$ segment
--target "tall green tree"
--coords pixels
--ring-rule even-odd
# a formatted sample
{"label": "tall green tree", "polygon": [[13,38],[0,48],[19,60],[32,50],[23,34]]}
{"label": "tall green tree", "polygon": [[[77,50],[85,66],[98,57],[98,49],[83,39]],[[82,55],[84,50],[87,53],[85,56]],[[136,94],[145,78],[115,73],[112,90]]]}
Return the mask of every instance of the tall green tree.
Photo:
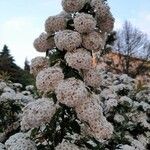
{"label": "tall green tree", "polygon": [[29,84],[34,83],[31,81],[33,81],[31,76],[28,71],[26,71],[22,69],[17,65],[16,66],[14,58],[11,55],[7,45],[4,45],[4,46],[1,52],[0,53],[0,74],[5,73],[6,73],[10,76],[10,80],[13,82],[17,82],[23,84],[24,86]]}

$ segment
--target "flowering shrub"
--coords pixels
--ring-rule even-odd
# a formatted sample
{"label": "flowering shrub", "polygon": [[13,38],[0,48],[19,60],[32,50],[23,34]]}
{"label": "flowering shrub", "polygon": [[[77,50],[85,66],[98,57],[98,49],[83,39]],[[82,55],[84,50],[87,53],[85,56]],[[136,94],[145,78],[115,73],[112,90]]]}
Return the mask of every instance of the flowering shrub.
{"label": "flowering shrub", "polygon": [[[106,41],[108,37],[113,29],[114,19],[106,2],[102,0],[62,0],[62,5],[65,12],[61,13],[56,16],[50,16],[45,23],[45,31],[48,33],[42,33],[34,42],[35,49],[39,52],[46,52],[46,58],[42,57],[36,57],[32,62],[31,71],[36,77],[36,85],[39,96],[31,94],[33,87],[31,86],[26,87],[29,91],[18,92],[19,85],[14,84],[16,88],[9,86],[3,82],[0,85],[0,91],[2,91],[0,98],[0,103],[9,101],[19,102],[19,110],[14,110],[12,106],[3,111],[7,114],[7,109],[14,116],[8,115],[11,123],[15,122],[12,118],[19,122],[19,126],[10,136],[6,135],[5,140],[1,140],[2,144],[0,144],[1,148],[20,150],[34,149],[35,150],[89,150],[115,150],[120,149],[124,150],[128,149],[139,150],[149,149],[150,127],[149,121],[150,115],[150,105],[149,92],[141,91],[136,92],[135,80],[125,75],[116,75],[104,69],[106,67],[98,67],[96,63],[96,57],[99,52],[101,61],[106,47]],[[3,117],[2,120],[7,119],[7,117]],[[142,97],[146,98],[142,102]],[[5,133],[5,128],[1,134]],[[23,108],[21,113],[20,108]],[[1,127],[4,128],[4,123]]]}

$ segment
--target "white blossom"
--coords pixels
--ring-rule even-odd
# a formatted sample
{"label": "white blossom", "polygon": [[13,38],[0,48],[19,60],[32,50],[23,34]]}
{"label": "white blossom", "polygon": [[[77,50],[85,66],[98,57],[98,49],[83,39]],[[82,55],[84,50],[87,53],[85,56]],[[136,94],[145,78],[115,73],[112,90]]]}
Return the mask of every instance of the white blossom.
{"label": "white blossom", "polygon": [[114,119],[116,122],[121,123],[126,119],[121,115],[117,113],[116,115],[115,113]]}
{"label": "white blossom", "polygon": [[50,49],[53,49],[55,46],[54,39],[51,35],[49,38],[49,35],[45,33],[41,33],[39,37],[35,39],[33,44],[35,48],[38,52],[45,52]]}
{"label": "white blossom", "polygon": [[54,36],[56,47],[60,50],[72,51],[74,50],[81,45],[82,41],[81,35],[77,32],[70,30],[65,30],[57,32],[55,36]]}
{"label": "white blossom", "polygon": [[7,150],[30,150],[28,149],[33,150],[37,150],[37,149],[34,142],[29,139],[25,134],[21,133],[18,133],[14,135],[9,138],[5,143]]}
{"label": "white blossom", "polygon": [[102,80],[101,76],[100,75],[99,70],[96,69],[96,68],[92,68],[94,69],[86,70],[84,72],[84,80],[87,85],[90,86],[97,88],[100,87]]}
{"label": "white blossom", "polygon": [[79,11],[83,8],[86,2],[86,0],[62,0],[62,6],[65,11],[71,13]]}
{"label": "white blossom", "polygon": [[60,81],[63,80],[64,76],[64,75],[61,68],[57,67],[50,67],[48,68],[43,70],[39,72],[36,78],[36,86],[39,91],[42,92],[46,93],[47,92],[54,91]]}
{"label": "white blossom", "polygon": [[91,57],[90,51],[89,53],[86,49],[80,48],[75,51],[73,52],[67,52],[65,56],[65,57],[67,64],[73,68],[77,69],[77,70],[81,69],[88,70],[93,68],[92,55]]}
{"label": "white blossom", "polygon": [[88,98],[88,92],[84,83],[81,81],[74,78],[69,78],[59,83],[57,88],[56,89],[56,95],[59,102],[66,105],[70,107],[77,107],[75,106],[79,105]]}
{"label": "white blossom", "polygon": [[118,150],[137,150],[135,148],[131,146],[126,144],[127,145],[123,145],[121,144],[116,147],[119,147],[115,149]]}
{"label": "white blossom", "polygon": [[76,15],[74,19],[74,26],[76,30],[80,33],[88,33],[92,31],[96,28],[96,21],[93,17],[92,15],[83,13],[80,13]]}
{"label": "white blossom", "polygon": [[34,75],[34,76],[38,76],[36,75],[42,70],[49,67],[49,60],[47,58],[39,56],[40,57],[35,57],[35,58],[31,60],[30,71],[30,73]]}
{"label": "white blossom", "polygon": [[102,39],[101,33],[94,31],[92,32],[91,32],[88,34],[83,34],[82,39],[83,43],[82,43],[85,48],[92,51],[101,51],[101,50],[104,46],[104,42],[105,44],[103,37]]}
{"label": "white blossom", "polygon": [[27,130],[33,128],[38,127],[43,124],[49,122],[55,113],[56,111],[56,107],[52,101],[52,100],[44,98],[40,99],[36,100],[38,101],[31,102],[28,104],[23,108],[23,112],[21,124],[21,129],[23,130]]}
{"label": "white blossom", "polygon": [[64,16],[60,15],[55,15],[57,16],[52,16],[48,17],[48,18],[45,22],[45,31],[50,34],[51,34],[58,31],[63,30],[65,29],[67,25],[67,21],[65,17],[64,19]]}

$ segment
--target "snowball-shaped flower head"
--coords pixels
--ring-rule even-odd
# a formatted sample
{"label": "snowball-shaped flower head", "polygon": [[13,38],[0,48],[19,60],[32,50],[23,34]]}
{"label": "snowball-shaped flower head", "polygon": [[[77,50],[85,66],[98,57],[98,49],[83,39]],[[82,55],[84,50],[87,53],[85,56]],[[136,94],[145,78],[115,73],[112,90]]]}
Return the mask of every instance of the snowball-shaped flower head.
{"label": "snowball-shaped flower head", "polygon": [[91,69],[86,71],[84,71],[84,80],[87,85],[90,86],[97,88],[100,87],[102,80],[102,79],[99,72],[96,68]]}
{"label": "snowball-shaped flower head", "polygon": [[86,2],[86,0],[62,0],[62,6],[65,11],[71,13],[80,11],[84,6]]}
{"label": "snowball-shaped flower head", "polygon": [[12,136],[5,142],[6,148],[8,150],[37,150],[37,149],[34,142],[29,139],[25,134],[21,133],[18,133]]}
{"label": "snowball-shaped flower head", "polygon": [[107,121],[105,117],[104,117],[102,118],[100,119],[102,120],[98,120],[90,123],[90,127],[88,128],[87,129],[87,133],[95,138],[100,141],[100,142],[104,140],[109,139],[111,138],[114,130],[113,126]]}
{"label": "snowball-shaped flower head", "polygon": [[76,107],[76,106],[81,104],[82,102],[86,100],[88,96],[88,92],[86,88],[84,83],[80,80],[78,80],[74,78],[70,78],[65,80],[61,82],[60,82],[56,90],[56,95],[59,102],[66,105],[70,107]]}
{"label": "snowball-shaped flower head", "polygon": [[82,104],[78,105],[75,109],[77,113],[78,118],[82,121],[85,122],[89,123],[90,125],[90,122],[95,122],[96,120],[100,120],[103,115],[103,111],[101,106],[100,105],[98,101],[98,96],[96,95],[90,95],[92,96],[88,98],[90,99],[84,100],[84,102]]}
{"label": "snowball-shaped flower head", "polygon": [[83,13],[79,13],[79,15],[78,13],[74,19],[74,26],[76,30],[80,33],[88,33],[94,30],[96,26],[96,21],[93,17],[92,15]]}
{"label": "snowball-shaped flower head", "polygon": [[36,101],[32,102],[31,102],[28,104],[23,108],[23,112],[21,124],[21,128],[23,131],[26,130],[33,128],[38,127],[43,124],[50,121],[54,114],[55,114],[56,110],[56,108],[54,104],[50,99],[43,98]]}
{"label": "snowball-shaped flower head", "polygon": [[63,142],[59,144],[56,148],[56,150],[79,150],[79,147],[78,147],[74,144],[63,141]]}
{"label": "snowball-shaped flower head", "polygon": [[85,48],[90,50],[93,51],[97,51],[101,50],[104,46],[104,42],[105,43],[103,38],[99,32],[93,31],[93,32],[88,33],[90,34],[84,34],[82,37],[83,43],[82,43]]}
{"label": "snowball-shaped flower head", "polygon": [[50,34],[56,32],[60,30],[64,30],[66,27],[67,23],[65,18],[61,15],[57,15],[55,16],[51,16],[46,20],[45,25],[45,31]]}
{"label": "snowball-shaped flower head", "polygon": [[108,33],[109,33],[113,30],[114,26],[115,19],[114,19],[112,15],[111,15],[107,16],[107,17],[104,21],[100,19],[97,19],[97,24],[100,29],[102,32],[103,33],[107,32]]}
{"label": "snowball-shaped flower head", "polygon": [[48,37],[48,34],[44,33],[40,34],[41,35],[37,38],[36,38],[33,44],[35,48],[38,52],[45,52],[49,49],[53,49],[55,47],[54,38],[52,37]]}
{"label": "snowball-shaped flower head", "polygon": [[103,0],[92,0],[91,2],[91,6],[92,6],[96,14],[96,16],[104,20],[105,18],[106,20],[107,15],[110,14],[110,9],[108,5],[103,2],[101,1]]}
{"label": "snowball-shaped flower head", "polygon": [[37,57],[31,60],[30,71],[30,73],[34,75],[35,76],[42,70],[46,68],[48,68],[49,64],[48,59],[44,57],[39,57],[41,56]]}
{"label": "snowball-shaped flower head", "polygon": [[78,69],[76,70],[83,69],[87,70],[93,68],[92,62],[92,58],[91,53],[86,50],[82,48],[77,49],[76,51],[72,52],[67,52],[65,56],[66,61],[70,67],[71,66],[73,68]]}
{"label": "snowball-shaped flower head", "polygon": [[77,32],[70,30],[65,30],[63,31],[57,32],[55,36],[54,36],[56,47],[61,50],[63,50],[72,51],[81,45],[82,41],[81,35]]}
{"label": "snowball-shaped flower head", "polygon": [[47,68],[39,72],[36,78],[36,85],[37,89],[41,92],[45,92],[45,93],[47,92],[54,91],[54,90],[57,86],[60,81],[63,80],[64,76],[63,72],[62,74],[62,69],[58,67],[51,67]]}

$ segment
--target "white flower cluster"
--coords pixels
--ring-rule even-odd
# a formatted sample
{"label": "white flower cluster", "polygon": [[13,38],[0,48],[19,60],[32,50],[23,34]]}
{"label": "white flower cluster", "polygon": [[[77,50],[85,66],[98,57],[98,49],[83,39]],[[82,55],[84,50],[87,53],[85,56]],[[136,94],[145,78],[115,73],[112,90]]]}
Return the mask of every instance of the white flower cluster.
{"label": "white flower cluster", "polygon": [[88,123],[87,129],[89,134],[94,137],[98,139],[100,141],[104,141],[102,140],[111,138],[111,136],[113,132],[113,127],[106,119],[103,114],[103,110],[98,101],[98,97],[96,95],[92,95],[91,98],[80,105],[76,107],[76,110],[78,118],[82,120],[84,122]]}
{"label": "white flower cluster", "polygon": [[48,34],[44,33],[41,33],[39,37],[35,39],[34,43],[33,44],[35,48],[38,52],[45,52],[49,49],[53,49],[55,47],[54,38],[53,37],[49,37]]}
{"label": "white flower cluster", "polygon": [[0,143],[0,150],[6,150],[6,148],[4,144]]}
{"label": "white flower cluster", "polygon": [[50,34],[51,34],[60,30],[64,30],[66,28],[67,22],[65,18],[61,15],[57,15],[55,16],[51,16],[46,20],[45,25],[45,31]]}
{"label": "white flower cluster", "polygon": [[82,121],[89,123],[87,124],[95,123],[95,121],[97,121],[101,120],[101,119],[103,115],[103,111],[97,100],[98,99],[96,95],[93,95],[87,99],[83,101],[82,105],[79,105],[75,108],[77,113],[78,118],[80,118],[80,120],[84,120]]}
{"label": "white flower cluster", "polygon": [[112,15],[110,11],[110,9],[108,5],[103,2],[101,1],[103,0],[92,0],[91,2],[91,6],[94,8],[96,15],[97,24],[100,29],[103,33],[105,32],[110,33],[112,30],[114,26],[114,22],[115,20]]}
{"label": "white flower cluster", "polygon": [[104,40],[101,34],[101,33],[94,31],[92,32],[91,32],[88,34],[84,34],[82,37],[82,39],[83,43],[82,43],[85,48],[92,51],[97,51],[101,50],[104,46]]}
{"label": "white flower cluster", "polygon": [[21,133],[18,133],[14,135],[9,138],[5,143],[6,149],[9,150],[37,150],[37,149],[34,142],[29,139],[25,134]]}
{"label": "white flower cluster", "polygon": [[37,57],[31,60],[30,71],[30,73],[34,75],[34,76],[38,76],[36,75],[42,70],[46,68],[48,68],[49,64],[48,59],[44,57],[39,57],[41,56]]}
{"label": "white flower cluster", "polygon": [[[0,97],[0,103],[3,102],[16,102],[22,105],[25,105],[30,102],[34,101],[34,100],[33,96],[29,90],[28,88],[26,91],[21,91],[19,90],[18,92],[18,88],[21,87],[22,87],[22,85],[18,83],[6,83],[2,81],[1,83],[0,81],[0,85],[3,85],[3,89],[2,87],[0,91],[1,92]],[[29,85],[33,87],[32,88],[35,86],[31,85]]]}
{"label": "white flower cluster", "polygon": [[101,85],[102,79],[99,72],[99,71],[95,68],[91,69],[86,71],[85,69],[84,74],[84,80],[87,85],[93,87],[97,88]]}
{"label": "white flower cluster", "polygon": [[62,69],[58,67],[51,67],[47,68],[39,72],[36,78],[36,85],[37,89],[41,92],[47,92],[54,91],[60,81],[63,80],[64,76],[63,72],[62,74]]}
{"label": "white flower cluster", "polygon": [[102,2],[102,0],[92,0],[91,3],[92,8],[93,7],[95,12],[97,13],[95,14],[101,18],[105,19],[110,12],[109,10],[110,10],[109,6]]}
{"label": "white flower cluster", "polygon": [[93,17],[92,15],[83,13],[80,13],[76,15],[74,19],[74,26],[76,30],[80,33],[88,33],[92,31],[96,28],[96,21]]}
{"label": "white flower cluster", "polygon": [[43,124],[49,122],[55,113],[56,112],[56,108],[54,104],[50,99],[43,98],[41,99],[36,100],[38,101],[32,102],[28,104],[23,108],[23,112],[21,124],[21,128],[23,131],[26,130],[33,128],[38,127]]}
{"label": "white flower cluster", "polygon": [[56,148],[56,150],[80,150],[79,147],[74,144],[73,144],[63,141],[63,142],[59,144]]}
{"label": "white flower cluster", "polygon": [[86,0],[62,0],[62,6],[65,11],[69,13],[77,12],[81,10],[84,6],[86,2]]}
{"label": "white flower cluster", "polygon": [[54,38],[55,40],[56,47],[60,49],[61,50],[73,51],[74,50],[81,45],[82,41],[81,35],[77,32],[70,30],[66,30],[58,32],[57,32]]}
{"label": "white flower cluster", "polygon": [[114,22],[115,20],[112,15],[111,15],[107,16],[107,18],[103,21],[101,21],[101,20],[97,18],[97,24],[101,31],[104,33],[106,32],[109,33],[113,30],[114,26]]}
{"label": "white flower cluster", "polygon": [[88,70],[93,68],[92,62],[92,58],[91,53],[87,51],[87,50],[83,48],[80,48],[75,51],[73,52],[67,52],[65,56],[65,57],[67,64],[73,68],[78,69],[76,70],[83,69]]}
{"label": "white flower cluster", "polygon": [[70,78],[68,79],[67,79],[59,83],[58,88],[57,86],[55,93],[56,91],[56,95],[59,102],[66,105],[70,107],[75,107],[79,105],[83,102],[88,98],[88,92],[84,83],[81,81],[74,78]]}

